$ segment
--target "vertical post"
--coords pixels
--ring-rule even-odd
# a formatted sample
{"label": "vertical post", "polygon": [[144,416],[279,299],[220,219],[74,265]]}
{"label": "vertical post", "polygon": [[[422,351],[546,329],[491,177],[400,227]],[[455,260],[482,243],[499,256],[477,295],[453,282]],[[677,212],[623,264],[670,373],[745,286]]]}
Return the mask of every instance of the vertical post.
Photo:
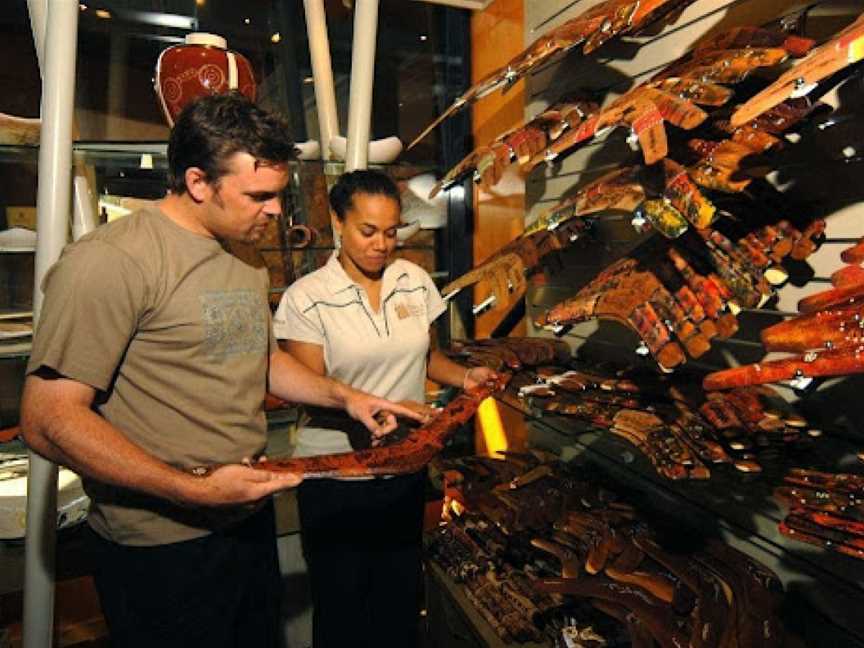
{"label": "vertical post", "polygon": [[[39,155],[37,203],[37,241],[33,306],[34,320],[37,324],[43,298],[40,287],[44,275],[59,256],[67,241],[70,207],[72,151],[72,127],[79,4],[77,0],[29,0],[34,35],[42,73],[41,140]],[[31,452],[28,481],[23,638],[24,648],[44,648],[52,645],[54,600],[54,564],[56,544],[57,494],[57,466]]]}
{"label": "vertical post", "polygon": [[128,71],[127,66],[129,56],[130,42],[129,37],[123,30],[117,29],[109,32],[109,64],[107,96],[107,114],[109,118],[105,120],[105,127],[101,136],[106,139],[119,139],[118,134],[117,122],[110,118],[116,115],[123,115],[127,104]]}
{"label": "vertical post", "polygon": [[274,48],[276,52],[276,63],[275,74],[278,97],[287,109],[287,116],[292,128],[291,134],[295,142],[302,142],[308,139],[302,92],[302,78],[297,60],[297,43],[296,26],[299,21],[299,9],[294,3],[275,2],[271,14],[275,31],[280,37]]}
{"label": "vertical post", "polygon": [[[439,12],[444,51],[443,61],[441,65],[442,92],[436,94],[439,112],[443,112],[471,81],[470,12],[440,8]],[[442,250],[443,264],[449,271],[451,280],[469,271],[473,266],[473,252],[474,216],[473,207],[474,193],[473,182],[468,178],[459,187],[455,187],[448,192],[448,225]],[[442,124],[439,133],[440,164],[442,168],[449,169],[459,162],[473,147],[471,135],[471,109],[467,108]],[[474,338],[473,294],[471,290],[463,290],[455,297],[449,324],[451,337]]]}
{"label": "vertical post", "polygon": [[44,69],[44,50],[45,34],[47,19],[47,4],[48,0],[28,0],[28,10],[33,38],[40,72]]}
{"label": "vertical post", "polygon": [[320,147],[323,161],[331,158],[330,143],[332,138],[339,135],[339,126],[331,59],[324,6],[324,0],[304,0],[311,63],[312,67],[320,136]]}
{"label": "vertical post", "polygon": [[353,36],[351,76],[346,161],[346,171],[350,171],[367,168],[371,123],[371,114],[374,74],[379,0],[358,0],[355,4],[355,12]]}

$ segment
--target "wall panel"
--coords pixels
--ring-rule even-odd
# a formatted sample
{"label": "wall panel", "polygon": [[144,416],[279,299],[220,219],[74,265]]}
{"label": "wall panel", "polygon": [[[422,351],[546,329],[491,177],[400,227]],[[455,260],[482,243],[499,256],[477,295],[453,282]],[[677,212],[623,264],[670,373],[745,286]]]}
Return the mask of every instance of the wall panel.
{"label": "wall panel", "polygon": [[[856,238],[864,234],[864,186],[859,179],[863,166],[857,162],[858,146],[864,146],[864,130],[860,116],[864,114],[861,79],[851,81],[822,98],[847,120],[827,129],[805,128],[802,136],[770,160],[780,169],[768,176],[791,211],[827,218],[829,239],[779,292],[774,310],[792,313],[800,297],[831,286],[824,281],[840,266],[839,253],[847,244],[830,241],[834,238]],[[565,93],[577,91],[592,92],[603,105],[688,51],[695,42],[729,27],[748,24],[767,24],[802,7],[786,0],[696,0],[674,21],[651,32],[610,42],[586,57],[576,48],[526,78],[525,119],[532,118]],[[526,221],[530,223],[545,211],[589,182],[621,164],[638,159],[625,141],[626,130],[619,129],[545,166],[538,167],[526,179]],[[539,313],[554,300],[573,294],[602,267],[634,247],[643,238],[627,226],[625,218],[611,233],[603,232],[597,245],[603,247],[602,263],[585,262],[585,258],[597,257],[581,244],[563,254],[564,268],[533,284],[528,299],[530,313]],[[525,2],[525,42],[529,44],[545,32],[597,4],[599,0],[550,0]],[[860,2],[839,2],[812,13],[807,25],[808,34],[823,38],[849,21],[863,8]],[[706,366],[723,366],[754,355],[750,347],[745,354],[734,342],[722,343],[729,351],[725,354],[713,354]],[[736,336],[743,340],[758,341],[758,328],[777,319],[759,316]],[[596,337],[584,325],[568,338],[577,348]],[[628,344],[633,340],[622,328],[618,336]],[[611,325],[606,341],[615,339],[616,325]],[[682,133],[669,125],[670,139]],[[598,331],[608,328],[604,323],[592,326]],[[629,351],[623,354],[630,360],[635,360]]]}
{"label": "wall panel", "polygon": [[[769,208],[764,198],[756,202],[759,210],[780,209],[783,216],[806,215],[827,219],[827,241],[805,263],[787,264],[791,277],[764,310],[746,310],[739,315],[740,330],[732,339],[712,341],[712,351],[688,366],[710,370],[777,357],[785,354],[766,354],[758,340],[761,329],[795,314],[801,297],[830,288],[829,276],[842,265],[839,253],[864,232],[864,85],[860,73],[821,98],[833,111],[834,124],[821,128],[808,124],[781,150],[769,156],[773,172],[766,176],[777,208]],[[731,26],[764,25],[803,6],[787,0],[696,0],[675,21],[653,32],[609,43],[587,57],[575,50],[544,66],[525,80],[525,119],[531,119],[566,93],[582,90],[595,94],[605,104],[689,50],[696,41]],[[560,259],[532,281],[526,298],[531,334],[552,335],[530,323],[552,305],[572,295],[602,269],[646,239],[629,226],[629,218],[611,214],[599,225],[596,240],[580,242],[560,254]],[[854,452],[864,448],[864,408],[860,396],[864,375],[824,381],[804,393],[782,385],[778,389],[785,398],[798,404],[811,421],[832,439],[820,453],[833,459],[836,470],[860,471]],[[638,161],[641,154],[630,151],[622,128],[548,165],[539,167],[526,177],[526,220],[527,224],[598,176],[618,166]],[[790,552],[771,546],[778,557],[776,566],[792,596],[804,598],[859,636],[864,636],[864,622],[843,600],[842,592],[797,569],[796,559],[836,565],[837,573],[849,572],[851,581],[862,585],[860,564],[797,546]],[[573,327],[564,337],[584,358],[653,365],[653,361],[636,356],[637,336],[615,323],[592,321]],[[525,0],[525,44],[530,44],[544,32],[597,4],[599,0]],[[844,26],[864,9],[864,1],[819,3],[806,24],[808,35],[822,41]],[[671,138],[682,136],[681,131],[666,125]]]}

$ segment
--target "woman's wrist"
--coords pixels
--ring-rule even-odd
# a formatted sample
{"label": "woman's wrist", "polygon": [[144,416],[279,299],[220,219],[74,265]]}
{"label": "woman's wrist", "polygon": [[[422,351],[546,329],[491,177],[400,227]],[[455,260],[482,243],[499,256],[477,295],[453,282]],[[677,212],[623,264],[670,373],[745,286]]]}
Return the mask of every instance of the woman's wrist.
{"label": "woman's wrist", "polygon": [[465,372],[463,376],[462,383],[462,388],[463,390],[468,389],[467,384],[469,378],[472,370],[473,370],[473,367],[468,367]]}

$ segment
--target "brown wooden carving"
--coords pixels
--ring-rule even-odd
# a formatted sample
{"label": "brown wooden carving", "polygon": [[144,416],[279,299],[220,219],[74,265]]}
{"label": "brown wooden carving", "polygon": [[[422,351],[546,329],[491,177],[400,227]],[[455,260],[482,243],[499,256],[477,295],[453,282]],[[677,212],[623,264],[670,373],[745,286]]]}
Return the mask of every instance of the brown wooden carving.
{"label": "brown wooden carving", "polygon": [[449,403],[433,421],[422,426],[395,444],[356,452],[300,458],[272,459],[254,464],[255,468],[280,472],[288,472],[301,475],[306,479],[350,477],[403,474],[415,473],[428,463],[442,448],[446,439],[473,416],[480,402],[505,386],[508,378],[504,375],[498,383],[479,387],[461,393]]}

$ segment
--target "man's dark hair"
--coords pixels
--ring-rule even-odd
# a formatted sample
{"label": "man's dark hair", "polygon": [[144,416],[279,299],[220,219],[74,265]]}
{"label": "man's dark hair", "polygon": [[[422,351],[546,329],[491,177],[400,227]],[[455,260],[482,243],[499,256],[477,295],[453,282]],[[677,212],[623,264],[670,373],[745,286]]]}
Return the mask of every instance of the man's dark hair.
{"label": "man's dark hair", "polygon": [[226,94],[210,95],[196,100],[184,108],[178,117],[171,132],[168,147],[168,186],[172,193],[179,195],[186,193],[185,171],[193,166],[203,170],[212,184],[228,172],[227,161],[236,153],[245,152],[264,164],[280,164],[295,158],[296,151],[287,122],[280,117],[259,107],[236,90]]}
{"label": "man's dark hair", "polygon": [[355,194],[382,195],[392,198],[401,206],[401,200],[397,186],[391,178],[381,172],[372,170],[357,170],[342,175],[331,189],[329,195],[330,205],[339,220],[344,220],[347,211],[353,208],[353,198]]}

